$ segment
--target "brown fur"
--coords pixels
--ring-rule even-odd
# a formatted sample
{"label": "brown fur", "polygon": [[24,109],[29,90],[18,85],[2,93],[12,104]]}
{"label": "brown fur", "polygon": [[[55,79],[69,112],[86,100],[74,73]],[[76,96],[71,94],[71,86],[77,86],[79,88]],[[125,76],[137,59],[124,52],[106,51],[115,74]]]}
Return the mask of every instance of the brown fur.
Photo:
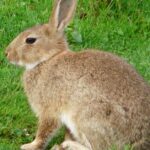
{"label": "brown fur", "polygon": [[[63,114],[68,115],[71,123],[65,124],[68,129],[71,133],[73,137],[63,142],[61,146],[55,149],[68,149],[66,148],[82,150],[106,150],[114,144],[116,144],[119,150],[123,149],[123,144],[132,144],[135,150],[148,150],[150,147],[150,87],[136,71],[132,66],[128,64],[123,60],[113,54],[101,51],[87,50],[77,53],[69,51],[67,44],[62,31],[70,20],[74,12],[75,6],[75,0],[71,0],[71,4],[68,9],[65,9],[67,0],[57,0],[53,11],[50,23],[40,26],[34,27],[20,34],[8,47],[6,52],[9,60],[17,64],[21,61],[21,65],[25,66],[28,64],[38,63],[31,69],[25,71],[23,79],[25,91],[28,97],[29,102],[33,110],[39,118],[39,125],[36,137],[33,143],[23,145],[21,149],[30,150],[44,149],[50,135],[64,123],[61,118]],[[25,43],[25,39],[32,35],[39,39],[34,44],[30,45]],[[60,8],[59,12],[55,10],[62,4],[63,4]],[[63,16],[56,17],[61,13],[65,12]]]}

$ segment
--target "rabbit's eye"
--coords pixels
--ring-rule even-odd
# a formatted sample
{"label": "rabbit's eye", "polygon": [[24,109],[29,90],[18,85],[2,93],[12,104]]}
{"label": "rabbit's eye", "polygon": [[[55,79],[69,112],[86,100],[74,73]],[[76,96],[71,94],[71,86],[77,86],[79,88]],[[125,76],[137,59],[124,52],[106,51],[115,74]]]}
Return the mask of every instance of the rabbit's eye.
{"label": "rabbit's eye", "polygon": [[27,38],[26,41],[27,44],[31,44],[35,43],[37,39],[35,38]]}

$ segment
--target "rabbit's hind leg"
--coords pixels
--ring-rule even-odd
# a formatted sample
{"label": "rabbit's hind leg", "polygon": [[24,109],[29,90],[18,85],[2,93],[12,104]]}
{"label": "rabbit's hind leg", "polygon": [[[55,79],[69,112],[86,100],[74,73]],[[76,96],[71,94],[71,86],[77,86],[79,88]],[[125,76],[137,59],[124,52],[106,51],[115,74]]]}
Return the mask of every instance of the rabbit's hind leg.
{"label": "rabbit's hind leg", "polygon": [[[78,142],[77,142],[69,130],[68,128],[65,135],[65,141],[60,145],[59,149],[55,149],[58,150],[92,150],[91,146],[87,140],[85,136],[83,136],[83,133],[81,137],[82,137],[80,140],[87,145],[85,147],[85,145]],[[89,145],[90,148],[88,148]]]}
{"label": "rabbit's hind leg", "polygon": [[54,145],[54,147],[50,150],[92,150],[91,146],[88,145],[90,144],[87,144],[87,142],[85,142],[86,141],[85,138],[84,136],[81,136],[84,137],[84,138],[81,139],[83,140],[84,139],[84,143],[85,143],[90,147],[91,148],[87,148],[87,146],[83,146],[85,145],[80,143],[76,141],[75,140],[75,139],[69,130],[70,129],[66,129],[65,137],[65,141],[60,145]]}
{"label": "rabbit's hind leg", "polygon": [[92,150],[88,148],[83,145],[82,145],[79,143],[75,141],[67,140],[65,141],[61,144],[61,147],[65,150]]}
{"label": "rabbit's hind leg", "polygon": [[65,141],[59,146],[60,145],[56,145],[50,150],[92,150],[88,148],[75,141],[67,140]]}

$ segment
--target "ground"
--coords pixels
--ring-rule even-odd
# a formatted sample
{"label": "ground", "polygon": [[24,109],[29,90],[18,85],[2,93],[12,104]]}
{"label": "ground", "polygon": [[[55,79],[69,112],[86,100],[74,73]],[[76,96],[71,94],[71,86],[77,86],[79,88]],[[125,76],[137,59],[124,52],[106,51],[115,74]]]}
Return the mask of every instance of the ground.
{"label": "ground", "polygon": [[[86,48],[93,48],[111,52],[116,54],[125,59],[136,68],[139,73],[150,83],[150,9],[150,0],[118,0],[114,1],[108,0],[83,0],[78,2],[77,12],[74,20],[66,30],[67,37],[70,44],[70,49],[77,51]],[[13,66],[8,63],[4,55],[5,48],[14,37],[23,30],[36,24],[41,24],[48,21],[52,4],[51,0],[1,0],[0,3],[0,150],[17,150],[22,143],[31,142],[35,135],[37,119],[32,112],[27,102],[27,99],[23,91],[21,76],[24,69]],[[50,148],[55,142],[59,143],[63,138],[63,128],[57,137],[50,143]],[[130,149],[126,145],[125,150]],[[111,149],[115,150],[115,146]]]}

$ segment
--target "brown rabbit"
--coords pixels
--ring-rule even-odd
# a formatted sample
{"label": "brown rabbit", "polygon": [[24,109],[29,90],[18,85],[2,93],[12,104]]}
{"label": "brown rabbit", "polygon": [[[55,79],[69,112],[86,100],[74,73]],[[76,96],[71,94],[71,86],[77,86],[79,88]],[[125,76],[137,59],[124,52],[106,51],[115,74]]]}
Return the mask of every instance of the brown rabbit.
{"label": "brown rabbit", "polygon": [[23,77],[25,91],[28,97],[29,102],[33,110],[39,119],[38,129],[35,140],[31,143],[21,146],[21,150],[41,150],[45,149],[49,139],[55,131],[57,129],[63,124],[65,125],[67,129],[68,139],[66,140],[59,146],[54,147],[53,149],[86,150],[108,150],[111,146],[115,144],[119,150],[123,149],[124,144],[132,144],[135,150],[150,150],[150,87],[134,69],[122,59],[110,53],[101,51],[89,50],[76,53],[69,50],[68,45],[64,36],[64,29],[68,24],[74,13],[76,5],[76,0],[56,0],[51,18],[49,23],[47,24],[36,26],[25,31],[18,36],[8,47],[6,51],[7,57],[10,62],[18,65],[25,66],[26,70]]}

